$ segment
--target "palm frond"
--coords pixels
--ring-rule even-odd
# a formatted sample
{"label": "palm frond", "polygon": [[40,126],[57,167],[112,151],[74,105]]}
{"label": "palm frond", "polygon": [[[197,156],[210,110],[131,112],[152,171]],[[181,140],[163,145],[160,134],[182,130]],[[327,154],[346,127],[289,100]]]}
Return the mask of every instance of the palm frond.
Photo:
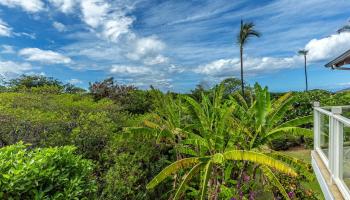
{"label": "palm frond", "polygon": [[274,174],[268,167],[264,166],[260,166],[260,168],[264,174],[268,179],[271,184],[278,188],[280,192],[283,196],[285,199],[290,200],[290,198],[287,193],[284,187],[280,182],[276,176]]}
{"label": "palm frond", "polygon": [[173,199],[175,200],[180,199],[181,196],[184,191],[187,184],[192,178],[196,173],[198,173],[203,165],[203,163],[199,163],[197,164],[184,176],[182,181],[180,185],[175,194]]}
{"label": "palm frond", "polygon": [[200,198],[201,200],[205,200],[207,198],[205,198],[207,191],[207,185],[210,177],[211,171],[212,162],[210,161],[208,161],[204,168],[204,173],[202,179],[201,187]]}
{"label": "palm frond", "polygon": [[290,120],[276,127],[276,128],[291,127],[295,127],[311,123],[313,122],[313,116],[309,115],[310,116],[299,117],[292,120]]}
{"label": "palm frond", "polygon": [[274,158],[269,156],[262,153],[251,151],[235,150],[230,151],[223,153],[225,160],[231,160],[248,161],[268,166],[272,168],[277,169],[276,170],[294,177],[298,175],[297,174],[294,169],[290,167],[284,163]]}
{"label": "palm frond", "polygon": [[278,138],[279,137],[283,135],[288,134],[296,136],[301,136],[312,137],[313,135],[313,131],[309,129],[297,127],[280,127],[282,128],[277,128],[272,130],[269,132],[263,137],[262,137],[261,141],[267,141]]}
{"label": "palm frond", "polygon": [[153,129],[152,129],[145,127],[126,127],[124,128],[123,129],[123,136],[128,137],[139,137],[141,135],[146,138],[152,138],[156,136],[156,131]]}
{"label": "palm frond", "polygon": [[304,175],[307,179],[308,181],[312,181],[314,178],[314,177],[311,171],[311,165],[299,159],[285,154],[277,151],[273,151],[273,152],[269,154],[269,155],[286,163],[290,166],[294,168],[300,174]]}
{"label": "palm frond", "polygon": [[279,106],[275,107],[274,107],[269,116],[269,122],[268,122],[270,127],[276,124],[284,117],[286,113],[291,107],[291,105],[294,101],[294,97],[292,96],[291,96],[279,104],[276,104]]}
{"label": "palm frond", "polygon": [[179,160],[173,163],[165,168],[155,177],[148,183],[146,187],[147,189],[151,189],[158,185],[161,182],[170,175],[180,169],[186,168],[199,163],[199,158],[195,157],[191,158],[187,158]]}
{"label": "palm frond", "polygon": [[198,156],[198,153],[189,147],[187,146],[182,145],[178,145],[174,148],[177,150],[178,153],[194,156]]}

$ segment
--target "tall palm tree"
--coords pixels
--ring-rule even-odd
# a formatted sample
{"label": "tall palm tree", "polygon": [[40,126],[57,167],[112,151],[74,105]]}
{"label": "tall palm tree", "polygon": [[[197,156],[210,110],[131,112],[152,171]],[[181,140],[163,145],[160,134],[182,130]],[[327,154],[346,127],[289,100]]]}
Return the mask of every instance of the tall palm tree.
{"label": "tall palm tree", "polygon": [[305,77],[306,91],[308,91],[308,85],[307,72],[307,68],[306,70],[307,64],[307,58],[308,50],[304,49],[300,50],[298,52],[299,55],[303,55],[304,57],[304,67]]}
{"label": "tall palm tree", "polygon": [[254,29],[255,25],[251,22],[247,23],[243,23],[243,20],[241,20],[240,32],[239,33],[237,36],[237,44],[239,45],[240,49],[240,57],[241,75],[241,87],[243,97],[244,95],[244,87],[243,68],[243,49],[246,44],[247,43],[249,38],[254,36],[256,37],[260,37],[261,35],[261,33],[255,30]]}

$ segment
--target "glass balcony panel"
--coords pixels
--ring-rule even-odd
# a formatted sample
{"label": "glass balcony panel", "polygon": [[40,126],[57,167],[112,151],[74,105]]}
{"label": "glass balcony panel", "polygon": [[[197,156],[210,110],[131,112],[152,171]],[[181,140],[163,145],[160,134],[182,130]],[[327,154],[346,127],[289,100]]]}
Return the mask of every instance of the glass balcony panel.
{"label": "glass balcony panel", "polygon": [[329,124],[329,116],[328,116],[324,114],[320,114],[320,123],[321,121],[320,126],[321,124],[320,131],[320,147],[322,151],[327,158],[328,160],[329,156],[329,135],[330,131]]}
{"label": "glass balcony panel", "polygon": [[350,127],[348,126],[344,126],[343,131],[343,160],[341,164],[342,166],[342,179],[349,189],[350,187]]}

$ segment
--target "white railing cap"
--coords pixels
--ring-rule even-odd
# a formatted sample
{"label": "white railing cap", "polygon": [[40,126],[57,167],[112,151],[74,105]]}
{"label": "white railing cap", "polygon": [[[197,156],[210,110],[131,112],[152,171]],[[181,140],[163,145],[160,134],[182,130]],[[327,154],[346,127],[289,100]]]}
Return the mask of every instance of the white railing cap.
{"label": "white railing cap", "polygon": [[331,108],[331,112],[334,114],[342,114],[342,107],[338,106],[334,106]]}

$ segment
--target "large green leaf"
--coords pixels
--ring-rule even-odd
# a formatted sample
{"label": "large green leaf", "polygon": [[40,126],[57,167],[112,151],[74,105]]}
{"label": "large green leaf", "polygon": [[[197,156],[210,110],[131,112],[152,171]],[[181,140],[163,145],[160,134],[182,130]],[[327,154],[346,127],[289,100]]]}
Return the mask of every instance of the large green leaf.
{"label": "large green leaf", "polygon": [[210,176],[212,167],[212,163],[211,160],[209,160],[206,165],[204,169],[204,173],[202,178],[201,189],[200,198],[201,200],[205,200],[207,198],[205,198],[207,191],[207,186]]}
{"label": "large green leaf", "polygon": [[287,193],[283,186],[274,174],[268,167],[264,166],[260,166],[260,167],[264,174],[269,180],[271,184],[278,188],[280,192],[284,197],[285,199],[290,200],[290,198]]}
{"label": "large green leaf", "polygon": [[269,155],[286,163],[290,166],[294,168],[298,173],[303,175],[310,181],[314,180],[314,176],[312,172],[311,171],[311,165],[299,159],[285,154],[277,151],[273,151],[272,153],[269,153]]}
{"label": "large green leaf", "polygon": [[261,140],[261,141],[266,142],[266,141],[274,139],[279,137],[282,135],[288,134],[296,136],[301,136],[312,137],[313,135],[313,131],[309,129],[297,127],[283,127],[281,128],[277,128],[271,131],[264,136]]}
{"label": "large green leaf", "polygon": [[184,176],[182,181],[178,189],[177,190],[173,199],[176,200],[180,198],[185,189],[186,185],[192,178],[201,168],[203,165],[203,163],[199,163],[197,164]]}
{"label": "large green leaf", "polygon": [[292,120],[290,120],[276,127],[276,128],[289,127],[294,127],[299,126],[313,122],[313,116],[309,115],[309,116],[300,117]]}
{"label": "large green leaf", "polygon": [[199,159],[200,158],[195,157],[193,158],[187,158],[179,160],[173,163],[165,168],[155,177],[148,183],[146,187],[147,189],[151,189],[158,185],[161,182],[170,175],[180,169],[189,167],[196,164],[200,162]]}
{"label": "large green leaf", "polygon": [[233,160],[248,161],[268,166],[277,170],[283,173],[293,176],[297,176],[297,174],[294,169],[290,167],[286,164],[274,158],[269,156],[262,153],[251,151],[235,150],[230,151],[223,153],[225,160]]}

